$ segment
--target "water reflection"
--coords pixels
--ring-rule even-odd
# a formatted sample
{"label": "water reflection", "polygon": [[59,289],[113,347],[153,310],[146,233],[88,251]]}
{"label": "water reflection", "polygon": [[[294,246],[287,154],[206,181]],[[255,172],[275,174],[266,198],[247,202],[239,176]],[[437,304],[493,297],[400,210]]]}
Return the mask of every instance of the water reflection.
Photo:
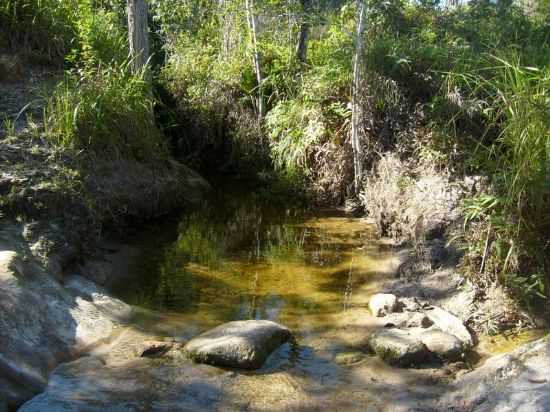
{"label": "water reflection", "polygon": [[[319,316],[344,310],[353,304],[353,288],[369,281],[375,271],[374,259],[379,253],[369,225],[335,211],[314,215],[299,209],[278,207],[262,201],[253,194],[242,196],[213,195],[201,209],[182,218],[178,226],[178,240],[169,244],[156,244],[153,239],[135,273],[136,277],[118,288],[120,296],[130,303],[151,309],[182,314],[187,322],[205,325],[236,319],[273,319],[301,329],[315,326],[311,318],[305,321],[305,316]],[[371,249],[365,251],[365,244]]]}

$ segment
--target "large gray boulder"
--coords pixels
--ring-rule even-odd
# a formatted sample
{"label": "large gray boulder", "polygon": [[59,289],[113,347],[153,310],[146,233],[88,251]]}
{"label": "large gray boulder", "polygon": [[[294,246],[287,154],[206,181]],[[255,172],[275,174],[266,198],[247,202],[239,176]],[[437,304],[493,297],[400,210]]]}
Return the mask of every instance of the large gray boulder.
{"label": "large gray boulder", "polygon": [[429,358],[430,354],[427,348],[420,340],[417,333],[414,333],[414,331],[392,328],[390,329],[382,329],[373,333],[369,338],[369,345],[374,352],[378,356],[387,363],[391,365],[403,367],[414,365],[419,365]]}
{"label": "large gray boulder", "polygon": [[[2,250],[0,243],[0,399],[4,399],[10,408],[15,408],[28,398],[45,389],[50,371],[58,364],[71,358],[82,350],[111,336],[119,324],[127,320],[131,314],[131,308],[122,302],[109,296],[105,291],[86,280],[78,277],[68,278],[63,285],[51,276],[38,265],[26,259],[16,250],[8,249]],[[0,232],[0,242],[5,234]]]}
{"label": "large gray boulder", "polygon": [[439,401],[439,410],[474,410],[478,412],[543,412],[550,411],[550,338],[547,337],[522,346],[512,352],[490,358],[481,366],[469,373],[462,375]]}
{"label": "large gray boulder", "polygon": [[277,323],[266,320],[248,320],[246,321],[236,321],[225,323],[194,338],[185,345],[184,349],[188,356],[196,362],[220,366],[247,369],[259,369],[272,352],[284,343],[290,340],[292,335],[289,329]]}

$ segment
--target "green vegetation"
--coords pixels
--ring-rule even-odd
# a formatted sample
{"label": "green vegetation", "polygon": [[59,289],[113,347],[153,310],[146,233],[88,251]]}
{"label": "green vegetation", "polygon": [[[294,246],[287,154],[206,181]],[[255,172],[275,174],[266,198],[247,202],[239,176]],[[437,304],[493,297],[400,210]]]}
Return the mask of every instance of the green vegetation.
{"label": "green vegetation", "polygon": [[[548,117],[550,110],[550,66],[544,68],[528,67],[495,58],[496,67],[490,68],[495,74],[491,77],[481,76],[477,73],[462,78],[476,85],[475,93],[487,95],[483,112],[490,130],[495,129],[495,139],[489,144],[479,143],[476,164],[491,176],[495,191],[489,194],[483,194],[468,201],[465,208],[467,220],[485,220],[488,225],[488,236],[495,236],[492,248],[494,258],[490,269],[500,280],[529,297],[548,298],[546,275],[548,271],[548,234],[550,230],[549,198],[550,190],[550,124]],[[524,276],[516,276],[523,271]]]}
{"label": "green vegetation", "polygon": [[69,50],[69,46],[76,33],[73,26],[75,7],[76,2],[72,1],[61,2],[54,0],[4,0],[0,6],[0,47],[22,52],[30,57],[32,61],[39,63],[54,63],[59,64]]}
{"label": "green vegetation", "polygon": [[[138,73],[131,70],[124,2],[81,0],[6,0],[0,8],[1,48],[20,51],[27,61],[65,66],[65,77],[48,101],[44,116],[45,136],[56,145],[89,153],[142,160],[167,155],[167,148],[201,171],[257,176],[261,182],[285,181],[319,203],[339,203],[353,194],[354,164],[350,134],[352,122],[351,98],[358,8],[354,1],[308,2],[289,0],[226,1],[151,0],[149,29],[153,55],[148,67]],[[499,280],[528,301],[547,298],[549,285],[550,181],[550,33],[548,0],[528,3],[476,1],[448,7],[432,1],[368,1],[359,70],[360,156],[366,181],[383,153],[394,153],[402,162],[423,163],[452,176],[479,175],[486,177],[487,187],[464,204],[465,237],[468,249],[464,266],[477,282]],[[302,62],[295,50],[307,28],[307,59]],[[153,94],[146,71],[153,70]]]}
{"label": "green vegetation", "polygon": [[126,64],[85,69],[66,74],[65,80],[57,86],[46,107],[44,121],[46,137],[65,147],[81,150],[88,150],[115,157],[133,157],[139,160],[149,159],[162,153],[163,145],[159,129],[155,126],[152,114],[152,101],[149,95],[147,83],[143,79],[143,75],[133,75]]}

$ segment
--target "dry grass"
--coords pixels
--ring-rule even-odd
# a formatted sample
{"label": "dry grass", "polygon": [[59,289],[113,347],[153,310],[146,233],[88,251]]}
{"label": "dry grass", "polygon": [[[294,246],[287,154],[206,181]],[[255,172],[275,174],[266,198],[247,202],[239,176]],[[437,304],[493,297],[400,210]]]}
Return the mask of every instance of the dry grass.
{"label": "dry grass", "polygon": [[353,180],[353,167],[351,146],[347,145],[337,145],[331,142],[327,142],[314,148],[313,158],[316,166],[311,177],[310,191],[315,201],[319,204],[341,204],[351,189],[351,183]]}
{"label": "dry grass", "polygon": [[409,164],[402,161],[394,154],[383,154],[375,168],[368,178],[364,190],[360,196],[362,202],[369,215],[374,218],[380,235],[387,236],[399,241],[413,240],[417,243],[421,241],[423,237],[438,237],[451,222],[459,218],[459,204],[464,193],[460,185],[451,183],[450,178],[446,173],[435,170],[431,165],[421,163],[413,167]]}

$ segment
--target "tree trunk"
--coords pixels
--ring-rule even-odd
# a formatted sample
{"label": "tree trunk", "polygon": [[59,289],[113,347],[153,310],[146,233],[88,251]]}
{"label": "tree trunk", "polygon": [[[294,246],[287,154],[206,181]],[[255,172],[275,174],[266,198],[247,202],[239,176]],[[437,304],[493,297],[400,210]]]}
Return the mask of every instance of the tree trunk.
{"label": "tree trunk", "polygon": [[232,25],[231,17],[228,11],[226,0],[218,0],[218,12],[220,17],[221,35],[221,49],[223,57],[226,58],[229,56],[231,49],[231,45],[230,45]]}
{"label": "tree trunk", "polygon": [[359,132],[361,117],[361,111],[359,99],[359,95],[362,76],[363,38],[363,34],[365,22],[365,7],[364,0],[358,0],[358,9],[355,53],[353,65],[352,103],[352,138],[351,136],[354,162],[354,186],[356,194],[360,193],[363,174],[362,150]]}
{"label": "tree trunk", "polygon": [[306,63],[307,57],[307,45],[309,34],[309,27],[308,14],[310,10],[311,6],[311,0],[301,0],[302,12],[302,21],[300,29],[300,33],[298,42],[296,50],[296,55],[299,62],[303,64]]}
{"label": "tree trunk", "polygon": [[246,11],[253,49],[253,61],[254,69],[256,74],[258,91],[257,105],[258,111],[258,116],[260,121],[265,117],[265,105],[263,93],[263,77],[261,69],[261,60],[258,48],[257,33],[257,24],[253,0],[245,0]]}
{"label": "tree trunk", "polygon": [[[132,68],[134,73],[140,73],[144,68],[148,62],[149,58],[148,20],[148,8],[145,0],[127,0],[128,10],[128,22],[129,36],[130,56],[132,60]],[[149,83],[151,80],[150,70],[146,69],[145,78]]]}

